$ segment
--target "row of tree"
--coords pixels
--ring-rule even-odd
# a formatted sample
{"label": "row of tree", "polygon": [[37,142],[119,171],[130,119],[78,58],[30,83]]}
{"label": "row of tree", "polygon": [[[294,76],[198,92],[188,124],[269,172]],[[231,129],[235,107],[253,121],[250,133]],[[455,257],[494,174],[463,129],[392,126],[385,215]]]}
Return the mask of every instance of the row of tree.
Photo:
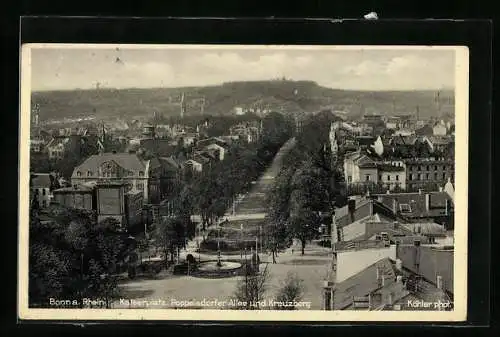
{"label": "row of tree", "polygon": [[251,182],[256,180],[265,170],[281,147],[293,134],[292,123],[279,113],[271,113],[263,119],[263,131],[258,141],[254,143],[234,143],[222,161],[214,162],[200,174],[185,175],[180,184],[174,202],[177,206],[173,217],[162,219],[156,228],[157,241],[165,252],[165,256],[173,256],[184,244],[189,235],[187,228],[190,223],[191,215],[198,214],[201,218],[203,231],[223,216],[239,194],[246,192],[251,186]]}
{"label": "row of tree", "polygon": [[338,195],[339,173],[332,164],[332,156],[327,142],[330,124],[338,118],[329,112],[325,112],[312,116],[304,123],[301,131],[297,136],[294,148],[285,155],[283,167],[275,179],[273,187],[268,197],[268,203],[269,207],[266,224],[267,241],[267,247],[271,252],[275,263],[275,254],[289,246],[293,239],[298,239],[301,244],[301,252],[303,256],[306,243],[319,235],[319,229],[323,221],[324,213],[328,214],[332,211]]}

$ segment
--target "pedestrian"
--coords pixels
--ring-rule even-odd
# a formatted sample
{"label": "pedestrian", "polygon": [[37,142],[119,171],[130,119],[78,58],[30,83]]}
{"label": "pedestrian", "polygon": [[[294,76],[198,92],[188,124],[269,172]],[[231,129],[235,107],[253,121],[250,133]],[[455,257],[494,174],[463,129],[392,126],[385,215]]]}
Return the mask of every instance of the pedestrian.
{"label": "pedestrian", "polygon": [[292,256],[294,252],[294,251],[293,247],[291,250]]}

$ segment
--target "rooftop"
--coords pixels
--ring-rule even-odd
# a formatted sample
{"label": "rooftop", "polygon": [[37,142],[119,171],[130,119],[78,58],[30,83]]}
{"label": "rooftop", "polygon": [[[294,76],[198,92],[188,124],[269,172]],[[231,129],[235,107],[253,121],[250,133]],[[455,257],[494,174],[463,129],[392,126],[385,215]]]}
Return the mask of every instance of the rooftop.
{"label": "rooftop", "polygon": [[50,174],[48,173],[32,173],[31,176],[31,186],[34,188],[51,188],[52,186],[52,179]]}
{"label": "rooftop", "polygon": [[[372,196],[391,209],[395,206],[401,214],[407,217],[427,217],[446,216],[446,204],[448,200],[450,208],[453,208],[453,201],[449,195],[445,192],[416,192],[414,193],[401,193],[379,194],[375,194]],[[427,208],[426,198],[429,198],[429,208]],[[396,205],[394,203],[395,200]]]}
{"label": "rooftop", "polygon": [[340,310],[345,309],[351,305],[354,297],[361,297],[366,296],[381,287],[377,278],[377,270],[388,277],[389,284],[390,283],[394,282],[396,275],[392,262],[389,258],[385,258],[373,264],[357,274],[337,284],[334,299],[334,310]]}
{"label": "rooftop", "polygon": [[96,171],[102,164],[106,162],[112,161],[120,166],[125,169],[133,171],[138,171],[145,170],[146,166],[146,162],[141,160],[137,154],[133,153],[104,153],[99,155],[92,155],[87,159],[80,165],[76,167],[73,174],[78,171],[83,171],[92,170]]}

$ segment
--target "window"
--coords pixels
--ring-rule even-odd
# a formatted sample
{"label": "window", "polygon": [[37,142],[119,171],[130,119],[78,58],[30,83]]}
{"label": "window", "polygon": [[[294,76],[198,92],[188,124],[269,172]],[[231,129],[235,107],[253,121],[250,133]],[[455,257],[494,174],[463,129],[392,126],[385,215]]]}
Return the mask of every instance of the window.
{"label": "window", "polygon": [[396,181],[399,181],[399,175],[396,175],[395,177]]}
{"label": "window", "polygon": [[410,174],[409,176],[409,180],[413,180],[413,174]]}
{"label": "window", "polygon": [[434,180],[437,180],[438,178],[438,174],[436,171],[434,174]]}
{"label": "window", "polygon": [[430,170],[430,166],[428,165],[427,164],[426,170],[429,171]]}
{"label": "window", "polygon": [[382,181],[382,175],[379,175],[379,180]]}
{"label": "window", "polygon": [[419,173],[418,176],[418,180],[422,180],[422,174]]}
{"label": "window", "polygon": [[370,181],[370,175],[366,175],[365,177],[366,181]]}
{"label": "window", "polygon": [[442,175],[442,179],[445,180],[446,178],[446,173],[443,172]]}
{"label": "window", "polygon": [[352,176],[348,176],[348,182],[352,182]]}
{"label": "window", "polygon": [[42,195],[45,196],[46,194],[46,190],[44,187],[42,190]]}
{"label": "window", "polygon": [[434,165],[434,170],[437,170],[438,169],[437,164],[435,167]]}
{"label": "window", "polygon": [[77,171],[77,175],[79,178],[82,174],[80,171]]}
{"label": "window", "polygon": [[418,166],[418,170],[421,171],[422,169],[422,167],[420,166]]}
{"label": "window", "polygon": [[47,207],[47,203],[46,200],[43,200],[42,203],[42,207],[45,207],[43,208]]}
{"label": "window", "polygon": [[426,175],[426,179],[429,180],[430,179],[430,175],[428,172]]}
{"label": "window", "polygon": [[390,181],[390,175],[387,175],[387,181]]}
{"label": "window", "polygon": [[90,171],[88,171],[87,174],[88,177],[91,177],[92,176],[92,172]]}
{"label": "window", "polygon": [[401,213],[412,213],[411,208],[409,204],[400,204],[400,209]]}
{"label": "window", "polygon": [[138,190],[142,190],[144,188],[144,184],[142,183],[137,183],[137,188]]}
{"label": "window", "polygon": [[144,172],[142,171],[140,171],[139,174],[140,177],[143,177],[144,176]]}
{"label": "window", "polygon": [[446,170],[446,166],[443,166],[443,170]]}

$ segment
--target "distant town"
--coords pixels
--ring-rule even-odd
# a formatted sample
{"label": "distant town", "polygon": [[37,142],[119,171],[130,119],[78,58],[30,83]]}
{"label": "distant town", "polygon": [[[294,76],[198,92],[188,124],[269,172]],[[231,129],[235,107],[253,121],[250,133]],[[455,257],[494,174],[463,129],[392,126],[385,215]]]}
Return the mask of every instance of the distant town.
{"label": "distant town", "polygon": [[233,305],[224,309],[259,309],[258,303],[273,303],[265,309],[286,310],[453,310],[453,283],[455,151],[455,118],[440,112],[441,97],[436,93],[435,99],[438,115],[420,118],[418,105],[413,112],[368,113],[363,105],[355,108],[361,113],[352,114],[333,107],[299,113],[286,112],[286,108],[236,105],[230,111],[215,115],[205,110],[205,98],[197,99],[198,105],[186,105],[184,94],[178,96],[178,111],[175,115],[153,110],[146,116],[100,119],[98,113],[85,117],[45,121],[40,118],[48,102],[32,105],[30,138],[30,307],[45,307],[75,299],[71,306],[117,308],[124,297],[128,303],[144,303],[147,299],[162,298],[165,308],[179,308],[174,303],[192,303],[208,298]]}

